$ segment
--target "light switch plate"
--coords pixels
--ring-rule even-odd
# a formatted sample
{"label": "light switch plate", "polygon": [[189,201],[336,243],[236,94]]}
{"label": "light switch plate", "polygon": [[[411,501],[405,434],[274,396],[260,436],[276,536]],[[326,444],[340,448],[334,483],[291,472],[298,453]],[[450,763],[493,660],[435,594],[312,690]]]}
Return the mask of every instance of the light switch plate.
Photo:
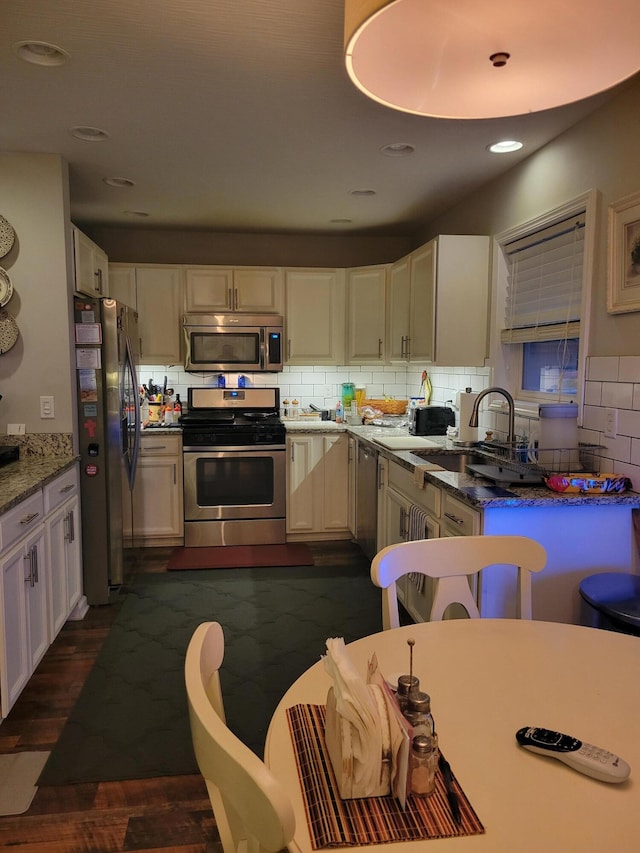
{"label": "light switch plate", "polygon": [[7,424],[7,435],[25,435],[25,424]]}
{"label": "light switch plate", "polygon": [[40,419],[49,419],[55,417],[54,400],[54,396],[40,396]]}

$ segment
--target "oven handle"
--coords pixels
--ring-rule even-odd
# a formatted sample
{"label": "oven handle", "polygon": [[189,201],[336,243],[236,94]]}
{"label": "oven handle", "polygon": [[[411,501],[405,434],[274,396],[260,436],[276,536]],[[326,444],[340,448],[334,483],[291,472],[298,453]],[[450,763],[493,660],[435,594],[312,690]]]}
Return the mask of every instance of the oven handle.
{"label": "oven handle", "polygon": [[286,444],[278,444],[276,445],[251,445],[229,446],[224,445],[204,446],[183,445],[183,452],[196,453],[204,453],[245,452],[257,453],[267,451],[277,451],[286,452]]}

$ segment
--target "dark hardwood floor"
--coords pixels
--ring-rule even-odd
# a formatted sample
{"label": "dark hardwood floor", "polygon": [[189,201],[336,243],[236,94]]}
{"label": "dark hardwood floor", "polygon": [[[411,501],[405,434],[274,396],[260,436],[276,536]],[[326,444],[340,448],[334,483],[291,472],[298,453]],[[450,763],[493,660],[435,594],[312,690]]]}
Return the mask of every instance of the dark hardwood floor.
{"label": "dark hardwood floor", "polygon": [[[10,848],[27,853],[115,853],[122,851],[177,853],[211,853],[222,850],[204,783],[200,776],[176,776],[161,778],[39,788],[29,809],[24,815],[0,817],[0,849]],[[108,606],[91,608],[83,621],[66,623],[6,720],[0,726],[0,754],[32,750],[50,750],[55,743],[117,614],[119,606],[118,602]],[[310,543],[316,565],[335,565],[358,562],[367,567],[368,562],[358,547],[346,542]],[[132,551],[127,574],[165,571],[168,558],[173,549],[154,548]]]}

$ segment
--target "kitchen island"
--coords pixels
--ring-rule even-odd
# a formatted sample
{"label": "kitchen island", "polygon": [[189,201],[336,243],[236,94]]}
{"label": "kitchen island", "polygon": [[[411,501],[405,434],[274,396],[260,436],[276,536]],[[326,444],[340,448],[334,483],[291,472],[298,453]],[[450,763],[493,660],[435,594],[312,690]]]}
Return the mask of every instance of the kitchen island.
{"label": "kitchen island", "polygon": [[[409,538],[409,517],[413,507],[425,513],[425,536],[496,534],[526,535],[538,540],[547,549],[548,563],[544,570],[533,578],[533,615],[535,619],[579,623],[579,583],[586,576],[599,572],[638,572],[638,556],[631,513],[640,508],[640,494],[633,492],[610,494],[563,494],[552,491],[545,485],[509,485],[508,489],[494,489],[489,481],[463,472],[445,470],[428,464],[429,455],[444,452],[452,454],[468,453],[468,449],[455,445],[444,436],[428,436],[435,448],[419,450],[420,456],[409,450],[389,450],[375,440],[383,435],[407,436],[406,430],[317,422],[311,424],[287,422],[287,431],[331,432],[344,431],[359,442],[364,442],[378,451],[378,549]],[[515,579],[509,567],[492,567],[482,573],[477,596],[483,616],[510,616],[515,614]],[[409,585],[399,589],[400,598],[415,619],[427,618],[431,593],[426,584],[426,592],[419,593]]]}

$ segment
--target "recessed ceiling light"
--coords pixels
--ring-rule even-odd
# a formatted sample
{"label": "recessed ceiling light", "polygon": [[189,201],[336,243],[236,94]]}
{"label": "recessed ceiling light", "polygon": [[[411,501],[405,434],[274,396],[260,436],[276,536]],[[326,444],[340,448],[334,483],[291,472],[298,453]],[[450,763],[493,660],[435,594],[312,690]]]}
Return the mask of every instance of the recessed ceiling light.
{"label": "recessed ceiling light", "polygon": [[121,177],[109,177],[102,180],[107,185],[111,187],[118,188],[129,188],[135,186],[135,182],[127,178]]}
{"label": "recessed ceiling light", "polygon": [[101,142],[106,140],[110,135],[105,131],[95,127],[85,126],[78,126],[71,129],[70,132],[72,136],[83,141],[94,142]]}
{"label": "recessed ceiling light", "polygon": [[124,214],[128,216],[144,218],[149,216],[148,212],[133,210],[124,210]]}
{"label": "recessed ceiling light", "polygon": [[61,48],[55,45],[46,42],[38,41],[24,41],[13,44],[13,47],[19,57],[25,61],[34,64],[46,66],[59,66],[64,64],[69,58],[69,54]]}
{"label": "recessed ceiling light", "polygon": [[330,221],[331,224],[348,224],[352,223],[352,220],[347,218],[336,218],[331,220]]}
{"label": "recessed ceiling light", "polygon": [[376,191],[373,189],[354,189],[349,191],[349,194],[353,196],[372,196],[376,194]]}
{"label": "recessed ceiling light", "polygon": [[489,151],[493,153],[507,153],[519,150],[523,147],[523,143],[515,140],[504,140],[495,143],[489,146],[487,146]]}
{"label": "recessed ceiling light", "polygon": [[392,157],[402,157],[410,155],[415,151],[415,147],[408,143],[402,143],[394,143],[383,146],[380,150],[382,154]]}

